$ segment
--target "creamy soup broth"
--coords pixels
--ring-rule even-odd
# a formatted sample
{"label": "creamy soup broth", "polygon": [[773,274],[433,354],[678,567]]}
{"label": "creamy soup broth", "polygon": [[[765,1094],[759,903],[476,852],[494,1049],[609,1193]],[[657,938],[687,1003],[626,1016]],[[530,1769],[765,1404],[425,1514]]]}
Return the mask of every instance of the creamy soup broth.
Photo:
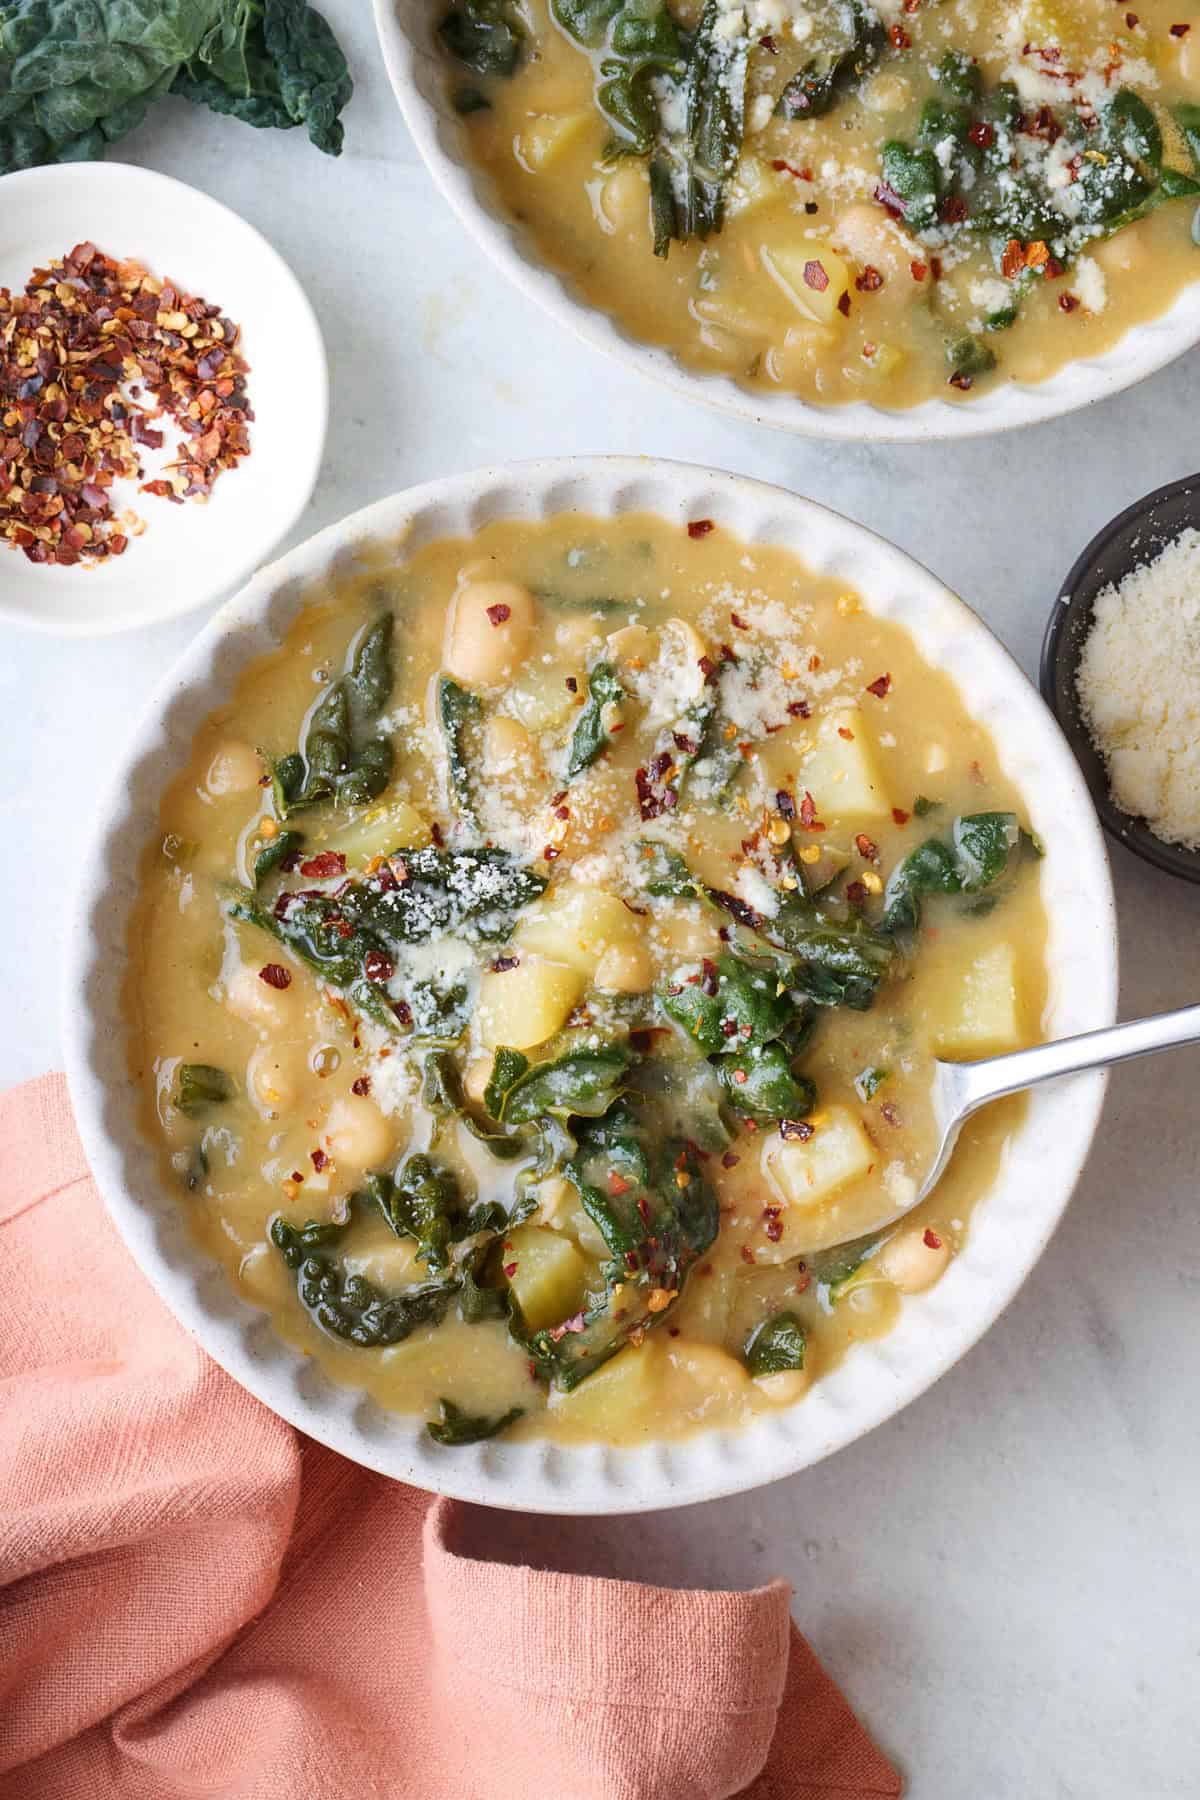
{"label": "creamy soup broth", "polygon": [[[792,1403],[856,1342],[887,1331],[907,1294],[931,1285],[961,1248],[1022,1113],[1011,1101],[971,1121],[937,1194],[897,1228],[872,1235],[873,1221],[912,1194],[931,1158],[930,1057],[986,1054],[1037,1039],[1045,996],[1043,910],[1021,800],[951,681],[925,663],[907,633],[783,550],[745,546],[718,524],[571,516],[490,524],[472,538],[378,553],[314,588],[279,649],[250,663],[229,702],[208,718],[162,804],[161,839],[147,854],[129,948],[130,1053],[146,1116],[198,1240],[289,1341],[391,1409],[436,1418],[440,1401],[515,1433],[636,1443]],[[411,895],[419,861],[482,845],[505,854],[504,875],[543,890],[489,916],[483,942],[472,919],[390,949],[369,980],[319,974],[263,924],[311,904],[335,913],[346,891]],[[587,1179],[653,1246],[628,1253],[628,1284],[612,1299],[611,1247],[563,1166],[596,1120],[520,1118],[531,1089],[515,1085],[506,1110],[486,1089],[502,1047],[537,1068],[586,1052],[627,1059],[606,1097],[632,1117],[637,1156],[669,1156],[648,1183],[621,1149],[592,1148]],[[313,779],[319,709],[384,616],[395,619],[389,669],[358,734],[374,795],[287,805],[286,783]],[[911,930],[895,929],[897,868],[932,838],[943,871],[976,869],[955,821],[1008,815],[997,872],[963,892],[922,894]],[[802,914],[881,959],[866,1010],[799,991],[834,978],[778,948]],[[369,1179],[417,1166],[452,1191],[424,1246],[408,1199],[390,1221]],[[394,1342],[387,1298],[464,1275],[472,1286]],[[675,1261],[657,1211],[662,1193],[691,1207]],[[523,1221],[468,1230],[467,1211],[491,1200]],[[364,1315],[385,1341],[355,1342],[337,1332]],[[695,1006],[721,1016],[716,1043],[698,1037]],[[287,830],[301,846],[253,881]],[[332,1331],[311,1283],[339,1305],[360,1278]],[[304,743],[307,751],[271,785],[270,764]],[[281,1245],[281,1226],[334,1229]],[[355,952],[355,930],[343,921],[326,933]],[[429,1088],[433,1055],[456,1098]],[[760,981],[738,1000],[725,970]],[[699,1195],[711,1197],[712,1230],[695,1223]]]}
{"label": "creamy soup broth", "polygon": [[[1002,381],[1039,382],[1073,360],[1106,351],[1133,325],[1161,314],[1200,270],[1195,227],[1200,149],[1200,17],[1153,0],[1131,12],[1097,0],[1029,0],[1004,8],[963,0],[798,5],[782,0],[676,0],[648,7],[674,47],[667,75],[613,50],[635,9],[582,0],[524,0],[510,8],[510,55],[459,30],[473,0],[457,0],[442,27],[467,146],[548,263],[638,339],[669,347],[687,366],[830,405],[861,401],[906,408],[934,396],[964,403]],[[729,161],[702,191],[709,215],[680,224],[697,152],[688,135],[689,49],[698,30],[712,50],[699,91],[719,90],[718,134]],[[845,71],[819,115],[780,116],[790,92],[803,105],[806,72],[825,73],[840,62]],[[677,236],[654,253],[655,228],[670,229],[675,205]],[[651,197],[656,181],[666,196],[667,222]],[[630,91],[638,118],[621,117]],[[628,89],[620,73],[642,68]]]}

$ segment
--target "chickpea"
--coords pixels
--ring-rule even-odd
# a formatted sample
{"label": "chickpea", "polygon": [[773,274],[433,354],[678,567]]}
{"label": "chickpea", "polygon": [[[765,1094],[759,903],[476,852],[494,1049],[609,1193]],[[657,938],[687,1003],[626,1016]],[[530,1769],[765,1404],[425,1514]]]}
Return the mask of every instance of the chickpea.
{"label": "chickpea", "polygon": [[239,965],[225,985],[225,1006],[238,1018],[263,1030],[277,1031],[285,1027],[295,1008],[294,988],[275,989],[262,980],[256,967],[244,963]]}
{"label": "chickpea", "polygon": [[484,733],[483,754],[485,773],[492,778],[519,778],[524,782],[533,778],[536,772],[540,772],[540,759],[530,732],[519,721],[502,715],[493,715],[487,722]]}
{"label": "chickpea", "polygon": [[915,1294],[926,1290],[944,1273],[952,1257],[952,1247],[943,1229],[917,1225],[900,1232],[882,1247],[875,1260],[878,1271],[901,1293]]}
{"label": "chickpea", "polygon": [[649,951],[640,943],[612,943],[600,956],[595,973],[595,985],[604,992],[637,993],[646,991],[654,981],[654,966]]}
{"label": "chickpea", "polygon": [[382,1162],[393,1147],[393,1132],[388,1122],[375,1104],[365,1097],[350,1096],[336,1100],[331,1107],[321,1140],[335,1162],[344,1167],[366,1170]]}
{"label": "chickpea", "polygon": [[454,598],[450,614],[444,662],[449,674],[470,686],[494,687],[509,679],[526,656],[534,615],[534,600],[528,589],[516,583],[498,580],[472,580],[461,584]]}
{"label": "chickpea", "polygon": [[267,1042],[258,1046],[251,1055],[246,1069],[246,1087],[253,1101],[267,1115],[275,1117],[292,1109],[296,1104],[298,1097],[297,1064],[298,1052],[289,1053],[288,1049]]}
{"label": "chickpea", "polygon": [[205,791],[210,797],[217,798],[253,791],[258,788],[263,769],[259,755],[249,744],[236,740],[229,740],[219,744],[212,757],[204,778]]}
{"label": "chickpea", "polygon": [[604,183],[600,199],[600,211],[611,232],[630,232],[638,229],[647,230],[649,218],[649,189],[647,177],[641,164],[637,159],[630,157],[622,160],[617,169]]}
{"label": "chickpea", "polygon": [[796,1402],[807,1390],[811,1383],[812,1376],[808,1368],[783,1370],[754,1377],[754,1385],[774,1406],[788,1406]]}
{"label": "chickpea", "polygon": [[911,289],[910,263],[920,255],[919,245],[878,207],[863,201],[848,207],[839,217],[832,235],[834,246],[860,267],[873,266],[884,277],[885,285],[889,282],[907,282]]}

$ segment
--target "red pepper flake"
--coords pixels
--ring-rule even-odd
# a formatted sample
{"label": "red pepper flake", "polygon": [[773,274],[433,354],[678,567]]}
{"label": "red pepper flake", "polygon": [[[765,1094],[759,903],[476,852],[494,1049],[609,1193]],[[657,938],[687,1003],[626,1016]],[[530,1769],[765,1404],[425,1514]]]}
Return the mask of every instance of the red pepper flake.
{"label": "red pepper flake", "polygon": [[779,1124],[780,1137],[787,1141],[795,1141],[806,1142],[814,1136],[816,1130],[808,1121],[784,1119]]}
{"label": "red pepper flake", "polygon": [[860,907],[866,904],[868,897],[868,890],[860,880],[853,880],[847,886],[845,891],[847,900],[853,907]]}
{"label": "red pepper flake", "polygon": [[1125,23],[1128,30],[1135,30],[1139,22],[1139,18],[1137,14],[1129,10],[1125,15]]}
{"label": "red pepper flake", "polygon": [[879,863],[879,853],[877,845],[864,833],[858,833],[855,839],[856,847],[859,853],[864,859],[873,863]]}
{"label": "red pepper flake", "polygon": [[1182,38],[1188,34],[1191,28],[1189,23],[1177,23],[1171,25],[1169,29],[1170,35],[1176,38]]}
{"label": "red pepper flake", "polygon": [[849,292],[844,290],[837,301],[837,309],[843,316],[848,317],[851,309],[851,304]]}
{"label": "red pepper flake", "polygon": [[761,37],[758,41],[759,47],[765,49],[771,54],[778,54],[778,47],[776,41],[772,35],[768,34]]}
{"label": "red pepper flake", "polygon": [[943,265],[940,257],[935,255],[930,257],[930,269],[932,278],[935,282],[942,280],[943,269]]}
{"label": "red pepper flake", "polygon": [[902,197],[887,183],[881,181],[876,184],[873,198],[893,217],[902,221],[906,214],[907,206]]}
{"label": "red pepper flake", "polygon": [[858,292],[862,293],[879,291],[884,284],[884,278],[880,271],[872,265],[866,265],[855,279],[855,287]]}
{"label": "red pepper flake", "polygon": [[292,978],[291,974],[287,968],[277,963],[269,963],[259,969],[259,977],[265,984],[274,989],[282,991],[290,986]]}
{"label": "red pepper flake", "polygon": [[718,990],[718,977],[716,964],[706,957],[701,964],[702,971],[700,984],[702,992],[708,997],[715,997]]}
{"label": "red pepper flake", "polygon": [[800,804],[799,815],[800,823],[803,829],[811,831],[824,831],[826,826],[817,818],[816,805],[810,792],[805,790]]}
{"label": "red pepper flake", "polygon": [[[249,454],[246,364],[236,348],[240,332],[217,305],[154,279],[140,263],[111,259],[85,240],[63,257],[34,268],[22,292],[0,291],[0,537],[35,563],[71,567],[124,554],[130,539],[114,518],[113,491],[120,482],[140,482],[142,491],[175,504],[208,495],[221,472]],[[174,457],[164,474],[144,483],[140,451],[161,449],[165,434],[150,423],[165,414],[181,433]]]}
{"label": "red pepper flake", "polygon": [[919,283],[923,281],[928,273],[928,267],[926,263],[915,259],[910,262],[910,272],[913,280]]}
{"label": "red pepper flake", "polygon": [[853,741],[854,737],[853,731],[847,727],[839,726],[837,729],[837,735],[847,741]]}
{"label": "red pepper flake", "polygon": [[585,1313],[581,1310],[574,1315],[557,1326],[550,1328],[547,1334],[552,1342],[558,1342],[565,1334],[582,1333],[585,1329]]}
{"label": "red pepper flake", "polygon": [[552,845],[547,845],[542,852],[542,859],[549,863],[557,860],[561,854],[560,848]]}
{"label": "red pepper flake", "polygon": [[492,972],[500,973],[507,972],[519,965],[519,957],[505,954],[496,957],[490,965]]}
{"label": "red pepper flake", "polygon": [[511,616],[511,607],[505,603],[497,603],[486,607],[487,617],[494,628],[507,623]]}
{"label": "red pepper flake", "polygon": [[721,1164],[724,1169],[729,1170],[736,1166],[740,1160],[739,1156],[731,1151],[728,1151],[722,1154],[721,1160]]}
{"label": "red pepper flake", "polygon": [[927,1227],[923,1234],[923,1243],[932,1250],[940,1250],[943,1246],[943,1241],[931,1227]]}
{"label": "red pepper flake", "polygon": [[881,699],[887,696],[892,684],[890,673],[886,672],[867,686],[866,691]]}
{"label": "red pepper flake", "polygon": [[744,1069],[738,1068],[733,1071],[733,1080],[738,1085],[745,1085],[748,1079],[748,1074]]}
{"label": "red pepper flake", "polygon": [[629,1191],[631,1183],[616,1170],[609,1170],[607,1180],[608,1191],[611,1197],[619,1197]]}
{"label": "red pepper flake", "polygon": [[518,1267],[518,1263],[514,1261],[503,1266],[503,1272],[507,1279],[511,1279],[516,1272]]}
{"label": "red pepper flake", "polygon": [[320,1173],[328,1166],[330,1159],[322,1149],[317,1147],[310,1154],[310,1159],[316,1172]]}
{"label": "red pepper flake", "polygon": [[974,384],[973,377],[962,372],[956,372],[949,377],[948,384],[963,392],[970,391]]}
{"label": "red pepper flake", "polygon": [[749,629],[748,623],[735,612],[731,612],[729,616],[732,625],[737,629],[745,631]]}
{"label": "red pepper flake", "polygon": [[894,23],[889,27],[888,36],[893,48],[899,51],[903,51],[911,48],[912,40],[910,36],[899,23]]}
{"label": "red pepper flake", "polygon": [[1081,304],[1077,296],[1069,292],[1064,292],[1058,296],[1058,306],[1065,313],[1070,313],[1077,309]]}
{"label": "red pepper flake", "polygon": [[439,823],[435,821],[430,825],[430,832],[432,840],[435,846],[440,848],[444,846],[445,838],[442,828]]}
{"label": "red pepper flake", "polygon": [[819,292],[825,291],[829,285],[829,277],[823,265],[819,260],[814,259],[806,262],[803,269],[803,280],[810,289]]}
{"label": "red pepper flake", "polygon": [[351,1093],[359,1097],[364,1097],[371,1092],[371,1078],[367,1075],[361,1075],[354,1080],[351,1086]]}
{"label": "red pepper flake", "polygon": [[797,700],[788,703],[786,709],[789,716],[804,719],[808,719],[811,715],[811,706],[807,701]]}
{"label": "red pepper flake", "polygon": [[687,527],[688,536],[692,539],[701,539],[710,534],[715,528],[714,520],[707,518],[689,521]]}
{"label": "red pepper flake", "polygon": [[793,796],[785,790],[777,790],[775,797],[776,808],[782,818],[789,821],[794,820],[797,812],[796,804]]}
{"label": "red pepper flake", "polygon": [[772,169],[776,172],[785,172],[797,179],[807,182],[811,182],[813,178],[811,168],[807,167],[798,168],[783,159],[774,159],[771,163]]}
{"label": "red pepper flake", "polygon": [[991,123],[984,121],[978,121],[970,127],[968,134],[969,139],[973,144],[982,149],[991,148],[995,141],[995,132],[994,127]]}
{"label": "red pepper flake", "polygon": [[743,1261],[753,1266],[756,1262],[755,1252],[749,1245],[743,1244],[740,1248],[740,1255]]}
{"label": "red pepper flake", "polygon": [[764,1232],[769,1241],[778,1242],[783,1237],[783,1224],[781,1214],[782,1209],[778,1206],[769,1206],[763,1209],[764,1225]]}
{"label": "red pepper flake", "polygon": [[346,872],[346,858],[344,854],[327,850],[300,863],[299,872],[305,877],[321,879],[340,875]]}
{"label": "red pepper flake", "polygon": [[897,826],[903,826],[908,823],[911,816],[910,813],[899,808],[893,807],[890,812],[894,822]]}
{"label": "red pepper flake", "polygon": [[364,972],[368,981],[375,983],[383,983],[389,980],[395,972],[394,963],[382,952],[373,948],[368,950],[364,959]]}
{"label": "red pepper flake", "polygon": [[1006,279],[1013,279],[1022,272],[1025,266],[1025,252],[1020,240],[1014,237],[1007,241],[1001,259],[1001,272]]}

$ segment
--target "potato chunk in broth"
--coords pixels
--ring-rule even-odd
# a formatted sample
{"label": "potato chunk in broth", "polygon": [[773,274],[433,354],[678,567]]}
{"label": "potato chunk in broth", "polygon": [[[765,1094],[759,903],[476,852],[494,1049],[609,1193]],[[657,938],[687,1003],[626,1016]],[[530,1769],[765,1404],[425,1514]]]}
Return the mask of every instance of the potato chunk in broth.
{"label": "potato chunk in broth", "polygon": [[668,347],[688,367],[832,407],[858,402],[903,409],[935,397],[966,406],[1001,382],[1038,383],[1074,360],[1103,354],[1135,324],[1159,316],[1200,273],[1200,16],[1151,0],[1129,12],[1104,0],[1027,0],[982,7],[969,0],[649,0],[638,6],[580,0],[524,0],[505,9],[475,0],[442,0],[438,13],[450,98],[462,116],[463,144],[541,258],[568,277],[574,290],[642,341]]}
{"label": "potato chunk in broth", "polygon": [[888,1329],[904,1296],[932,1285],[961,1247],[1021,1110],[1008,1102],[971,1121],[938,1193],[898,1227],[871,1235],[878,1214],[912,1195],[932,1155],[931,1057],[987,1055],[1037,1039],[1045,989],[1037,851],[989,737],[905,633],[786,551],[743,544],[709,519],[682,528],[648,514],[607,521],[576,515],[489,524],[470,539],[364,552],[355,568],[314,587],[279,649],[248,666],[228,703],[207,719],[162,804],[160,841],[147,851],[130,947],[130,1054],[146,1117],[198,1238],[286,1338],[389,1408],[424,1416],[447,1445],[503,1431],[638,1443],[792,1404],[855,1342]]}

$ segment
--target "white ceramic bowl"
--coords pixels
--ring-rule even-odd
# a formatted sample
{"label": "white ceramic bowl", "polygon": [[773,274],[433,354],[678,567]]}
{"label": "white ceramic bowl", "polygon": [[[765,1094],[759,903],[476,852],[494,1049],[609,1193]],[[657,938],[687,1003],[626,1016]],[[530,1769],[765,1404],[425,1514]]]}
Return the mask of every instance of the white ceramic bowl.
{"label": "white ceramic bowl", "polygon": [[469,233],[520,290],[588,342],[687,396],[739,417],[803,435],[846,440],[923,441],[984,435],[1047,420],[1089,405],[1132,386],[1200,342],[1200,278],[1159,318],[1134,328],[1105,354],[1071,363],[1040,384],[1007,383],[962,404],[936,398],[909,409],[888,409],[863,402],[823,408],[790,393],[744,389],[727,375],[688,368],[667,349],[642,342],[579,293],[570,278],[544,263],[535,243],[507,211],[488,175],[469,160],[463,123],[450,106],[446,59],[435,43],[436,24],[445,9],[422,0],[373,0],[383,57],[396,98],[426,166]]}
{"label": "white ceramic bowl", "polygon": [[858,1346],[794,1408],[761,1418],[739,1433],[715,1432],[634,1449],[497,1441],[446,1452],[429,1441],[421,1420],[387,1414],[364,1394],[334,1385],[313,1361],[281,1342],[262,1313],[233,1292],[224,1272],[197,1250],[185,1226],[186,1203],[162,1177],[159,1150],[140,1134],[126,1056],[121,993],[138,849],[156,829],[159,795],[185,762],[194,731],[251,659],[276,646],[311,583],[365,542],[414,548],[442,535],[470,533],[490,520],[517,516],[535,519],[571,510],[607,517],[648,509],[678,523],[705,516],[749,542],[789,547],[815,570],[857,588],[871,610],[909,628],[926,659],[953,675],[972,713],[993,733],[1007,777],[1016,783],[1047,849],[1040,870],[1049,921],[1049,1034],[1062,1035],[1103,1026],[1114,1018],[1117,968],[1113,901],[1102,835],[1076,762],[1038,693],[983,624],[932,575],[870,532],[809,501],[747,479],[648,460],[601,458],[538,462],[444,478],[379,502],[319,534],[258,574],[202,631],[153,698],[117,771],[93,841],[83,859],[66,967],[65,1036],[72,1099],[87,1155],[115,1220],[142,1269],[177,1316],[232,1375],[297,1427],[357,1461],[411,1483],[491,1505],[549,1512],[604,1513],[665,1507],[753,1487],[814,1463],[894,1413],[923,1391],[974,1343],[1012,1297],[1038,1257],[1067,1202],[1093,1136],[1104,1091],[1103,1076],[1081,1077],[1033,1095],[995,1187],[978,1206],[966,1247],[934,1290],[907,1301],[891,1334]]}
{"label": "white ceramic bowl", "polygon": [[76,636],[107,634],[178,615],[227,594],[263,562],[300,516],[311,494],[322,458],[327,418],[327,365],[319,326],[305,294],[283,260],[255,229],[209,196],[164,175],[129,165],[97,162],[49,165],[0,177],[0,285],[19,293],[32,270],[87,239],[116,258],[132,258],[215,304],[242,328],[241,348],[250,367],[246,388],[253,413],[249,457],[220,476],[208,501],[177,504],[137,493],[135,484],[124,484],[122,495],[147,524],[121,557],[93,566],[34,565],[8,544],[0,544],[0,615],[35,629]]}

